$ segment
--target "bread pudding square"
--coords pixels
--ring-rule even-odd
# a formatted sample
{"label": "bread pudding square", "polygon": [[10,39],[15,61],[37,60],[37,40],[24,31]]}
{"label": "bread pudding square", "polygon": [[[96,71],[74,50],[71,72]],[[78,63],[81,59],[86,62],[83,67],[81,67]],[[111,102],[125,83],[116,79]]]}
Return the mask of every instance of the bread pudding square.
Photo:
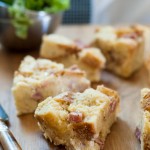
{"label": "bread pudding square", "polygon": [[141,150],[149,150],[150,148],[150,89],[146,88],[145,88],[141,90],[141,103],[142,113],[141,117],[142,115],[141,123],[139,131],[139,138],[141,142]]}
{"label": "bread pudding square", "polygon": [[93,45],[101,49],[102,52],[106,58],[106,68],[114,73],[123,77],[128,77],[131,75],[142,66],[143,62],[144,52],[144,37],[143,30],[137,26],[115,28],[115,27],[108,26],[97,29],[96,31],[94,40]]}
{"label": "bread pudding square", "polygon": [[[98,48],[89,47],[91,48],[85,48],[84,44],[77,42],[79,41],[74,41],[61,35],[53,34],[51,34],[43,37],[43,41],[40,52],[40,56],[49,59],[51,59],[56,62],[64,64],[65,67],[69,67],[76,64],[79,68],[84,70],[86,72],[87,76],[88,79],[92,82],[96,82],[100,80],[100,71],[104,68],[106,59]],[[64,46],[60,46],[60,44],[62,45]]]}
{"label": "bread pudding square", "polygon": [[76,67],[77,68],[72,68],[64,69],[64,65],[56,63],[46,59],[37,59],[37,60],[30,56],[26,56],[28,57],[25,57],[21,64],[19,68],[15,73],[12,90],[12,92],[14,96],[16,106],[18,114],[19,115],[27,113],[33,113],[36,108],[39,102],[40,102],[49,96],[54,96],[61,93],[66,91],[81,92],[90,87],[90,81],[85,77],[85,73]]}
{"label": "bread pudding square", "polygon": [[84,63],[94,68],[104,68],[105,62],[106,61],[104,56],[103,55],[99,50],[98,48],[84,48],[79,54],[79,61]]}
{"label": "bread pudding square", "polygon": [[101,77],[101,71],[105,66],[106,59],[105,58],[99,49],[97,48],[89,47],[91,48],[86,48],[82,49],[82,50],[78,55],[78,67],[79,65],[80,69],[85,70],[86,74],[87,72],[87,77],[90,81],[95,82],[96,82],[100,81]]}
{"label": "bread pudding square", "polygon": [[56,145],[65,145],[67,150],[93,150],[91,149],[98,150],[103,149],[105,140],[108,133],[110,133],[110,128],[115,121],[116,121],[116,117],[118,113],[120,100],[118,94],[114,91],[103,86],[100,86],[95,90],[91,88],[87,89],[82,93],[76,92],[78,93],[72,92],[65,92],[52,98],[53,97],[49,97],[45,100],[39,104],[35,112],[35,116],[38,122],[40,129],[44,132],[44,136]]}
{"label": "bread pudding square", "polygon": [[65,37],[61,35],[53,34],[49,34],[51,35],[44,35],[43,37],[43,41],[41,46],[40,55],[45,58],[53,59],[57,59],[55,58],[66,56],[70,54],[77,53],[79,50],[80,52],[80,47],[77,46],[75,42],[70,39]]}
{"label": "bread pudding square", "polygon": [[71,54],[67,56],[62,57],[55,59],[53,59],[55,62],[64,64],[65,67],[69,67],[76,64],[80,69],[85,71],[87,75],[87,77],[91,82],[95,82],[100,81],[101,75],[101,71],[105,66],[105,62],[106,62],[105,58],[98,48],[95,48],[91,47],[89,48],[84,48],[79,52],[76,54]]}
{"label": "bread pudding square", "polygon": [[149,150],[150,148],[150,112],[148,111],[144,111],[143,114],[142,127],[141,142],[141,150]]}

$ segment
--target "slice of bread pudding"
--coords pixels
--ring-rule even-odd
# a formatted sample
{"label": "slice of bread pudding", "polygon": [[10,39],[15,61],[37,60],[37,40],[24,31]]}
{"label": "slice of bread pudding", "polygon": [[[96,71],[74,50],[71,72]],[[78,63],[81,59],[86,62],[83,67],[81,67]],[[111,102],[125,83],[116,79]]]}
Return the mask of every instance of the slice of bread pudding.
{"label": "slice of bread pudding", "polygon": [[94,48],[83,48],[82,51],[80,51],[77,55],[73,54],[66,57],[58,58],[60,59],[55,59],[56,62],[64,64],[65,67],[68,67],[74,64],[76,64],[80,69],[85,71],[87,75],[87,77],[91,82],[95,82],[100,81],[101,75],[101,71],[103,67],[104,69],[105,65],[105,61],[106,61],[102,54],[99,50],[100,49]]}
{"label": "slice of bread pudding", "polygon": [[14,97],[16,106],[18,113],[18,115],[28,113],[33,113],[36,108],[39,102],[40,102],[49,96],[54,96],[61,93],[66,91],[81,92],[90,87],[90,81],[85,77],[85,73],[77,68],[78,67],[67,68],[69,69],[64,69],[64,65],[56,63],[49,60],[43,59],[37,59],[37,60],[30,56],[26,56],[28,57],[25,57],[21,64],[19,68],[15,73],[12,90]]}
{"label": "slice of bread pudding", "polygon": [[150,112],[148,111],[144,111],[143,113],[142,128],[141,143],[141,150],[150,150]]}
{"label": "slice of bread pudding", "polygon": [[47,58],[52,59],[60,57],[66,56],[73,53],[76,53],[81,50],[80,47],[78,47],[74,41],[70,40],[70,39],[60,35],[55,34],[52,34],[48,35],[44,35],[43,37],[43,41],[44,41],[41,46],[40,55],[43,57]]}
{"label": "slice of bread pudding", "polygon": [[117,112],[118,114],[120,100],[118,94],[114,91],[103,86],[98,86],[96,90],[91,88],[86,90],[82,93],[66,92],[56,96],[57,97],[49,97],[44,101],[39,104],[35,112],[35,116],[38,122],[40,129],[44,132],[44,136],[56,145],[65,145],[67,150],[98,150],[103,149],[105,140],[107,135],[110,131],[111,126],[116,120]]}
{"label": "slice of bread pudding", "polygon": [[106,68],[111,71],[123,77],[129,77],[130,75],[141,67],[143,63],[144,51],[144,34],[142,29],[137,26],[125,27],[115,28],[110,26],[106,26],[98,29],[96,31],[94,40],[93,45],[101,49],[102,52],[106,58]]}
{"label": "slice of bread pudding", "polygon": [[136,133],[137,137],[141,142],[141,150],[150,150],[150,89],[146,88],[145,88],[141,90],[141,101],[142,115],[141,124],[139,128],[139,129],[136,130]]}
{"label": "slice of bread pudding", "polygon": [[[53,34],[51,35],[44,36],[43,41],[40,52],[41,57],[51,59],[59,63],[63,63],[65,66],[66,67],[76,64],[78,65],[80,69],[82,69],[86,72],[87,76],[87,77],[90,81],[95,82],[100,80],[100,71],[104,68],[105,64],[105,58],[98,48],[84,48],[84,46],[74,41],[60,35]],[[64,47],[60,46],[60,40],[62,44],[66,45],[67,48],[64,51]],[[73,47],[75,47],[79,50],[76,50],[72,51],[72,45],[76,45]],[[61,56],[61,52],[66,52],[62,55]],[[69,42],[66,42],[62,39],[67,39],[65,40]],[[53,47],[54,44],[56,48],[57,46],[57,49]],[[70,48],[68,45],[70,42]],[[55,37],[56,35],[57,39],[53,37]],[[55,54],[52,53],[56,52],[55,53]]]}

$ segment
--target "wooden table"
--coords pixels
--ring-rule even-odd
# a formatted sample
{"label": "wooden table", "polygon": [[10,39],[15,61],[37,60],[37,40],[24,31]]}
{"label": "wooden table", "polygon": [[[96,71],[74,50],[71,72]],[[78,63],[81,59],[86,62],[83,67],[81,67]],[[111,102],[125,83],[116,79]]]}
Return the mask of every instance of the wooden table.
{"label": "wooden table", "polygon": [[[117,122],[113,126],[111,132],[107,138],[105,146],[105,150],[140,150],[140,144],[136,139],[134,134],[136,126],[139,121],[140,111],[139,107],[140,93],[141,88],[148,87],[148,77],[146,71],[143,66],[139,71],[134,74],[131,78],[125,80],[105,71],[102,72],[102,83],[109,87],[110,87],[118,91],[121,97],[121,110]],[[16,112],[14,104],[14,101],[12,96],[11,91],[13,76],[14,71],[18,68],[20,62],[26,54],[13,54],[7,53],[3,50],[0,50],[0,102],[8,114],[10,118],[10,128],[14,134],[16,138],[20,144],[23,150],[47,150],[51,148],[54,149],[58,149],[49,144],[43,137],[32,114],[19,117],[16,116]],[[76,39],[80,38],[80,39],[88,43],[92,38],[93,32],[96,27],[90,26],[63,26],[58,29],[58,31],[56,32],[66,35],[71,38]],[[38,51],[34,51],[36,52],[27,53],[33,56],[38,57]]]}

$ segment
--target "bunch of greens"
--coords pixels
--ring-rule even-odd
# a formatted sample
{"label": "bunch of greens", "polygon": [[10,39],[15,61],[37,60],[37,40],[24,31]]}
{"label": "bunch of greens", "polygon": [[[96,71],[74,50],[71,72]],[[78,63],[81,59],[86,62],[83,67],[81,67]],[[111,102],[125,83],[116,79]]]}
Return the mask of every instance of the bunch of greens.
{"label": "bunch of greens", "polygon": [[34,10],[38,11],[42,10],[47,12],[49,13],[53,13],[65,10],[69,8],[69,0],[26,0],[25,4],[26,8],[31,9],[29,10]]}
{"label": "bunch of greens", "polygon": [[70,4],[70,0],[0,0],[3,2],[8,5],[9,5],[9,12],[12,19],[12,23],[16,30],[16,35],[19,37],[24,39],[27,38],[28,29],[32,22],[28,16],[27,17],[26,10],[40,11],[44,11],[48,13],[55,13],[63,11],[69,8]]}

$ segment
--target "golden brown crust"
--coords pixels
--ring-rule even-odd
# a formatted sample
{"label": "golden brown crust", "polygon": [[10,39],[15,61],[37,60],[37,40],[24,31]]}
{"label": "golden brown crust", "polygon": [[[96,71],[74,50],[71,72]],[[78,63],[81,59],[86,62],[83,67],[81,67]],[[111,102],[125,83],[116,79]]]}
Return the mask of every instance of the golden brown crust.
{"label": "golden brown crust", "polygon": [[[90,66],[95,68],[99,68],[99,60],[95,57],[93,57],[93,55],[89,53],[88,52],[87,56],[82,59],[83,62]],[[86,57],[87,57],[87,58],[86,59]]]}
{"label": "golden brown crust", "polygon": [[78,135],[76,136],[78,136],[82,139],[84,139],[91,140],[93,137],[95,133],[94,127],[93,124],[88,123],[84,122],[80,123],[74,123],[73,125],[73,129]]}
{"label": "golden brown crust", "polygon": [[143,150],[150,150],[150,145],[149,140],[150,142],[150,136],[148,135],[144,137],[143,138],[144,145]]}
{"label": "golden brown crust", "polygon": [[150,90],[148,89],[143,89],[141,93],[142,96],[141,101],[141,105],[143,109],[143,110],[147,110],[150,111]]}
{"label": "golden brown crust", "polygon": [[81,52],[81,48],[76,45],[69,45],[71,46],[68,45],[58,44],[58,48],[59,46],[60,50],[63,49],[65,49],[67,53],[73,54],[74,53],[78,53],[80,50]]}
{"label": "golden brown crust", "polygon": [[146,110],[143,112],[143,119],[142,124],[143,122],[142,127],[141,142],[141,144],[142,150],[149,150],[150,148],[150,112]]}
{"label": "golden brown crust", "polygon": [[41,47],[40,54],[43,58],[56,59],[60,57],[62,57],[67,56],[71,54],[75,54],[79,52],[80,50],[81,52],[81,50],[80,46],[76,45],[76,43],[68,38],[65,37],[60,35],[54,34],[49,34],[51,35],[47,35],[43,36],[43,42]]}
{"label": "golden brown crust", "polygon": [[124,35],[129,35],[131,36],[127,36],[127,38],[131,38],[136,40],[138,37],[142,37],[143,35],[143,30],[137,26],[135,25],[128,27],[122,27],[116,28],[116,31],[118,38],[122,37],[126,37]]}
{"label": "golden brown crust", "polygon": [[68,105],[74,101],[73,96],[73,92],[69,92],[71,91],[67,92],[66,92],[57,96],[54,97],[55,100],[59,102],[67,102],[68,104]]}
{"label": "golden brown crust", "polygon": [[61,75],[62,76],[66,75],[71,76],[85,76],[85,72],[83,71],[78,71],[80,70],[75,71],[74,69],[74,71],[70,69],[64,69],[66,70],[60,71],[54,74],[57,76]]}
{"label": "golden brown crust", "polygon": [[27,72],[15,71],[14,74],[14,76],[18,76],[21,75],[25,77],[28,77],[32,75],[32,73],[31,72]]}
{"label": "golden brown crust", "polygon": [[85,49],[81,51],[83,52],[79,53],[79,60],[85,64],[87,64],[87,65],[92,67],[95,68],[99,68],[104,67],[105,59],[103,56],[104,55],[99,55],[101,54],[96,52],[100,50],[99,49],[93,48],[87,48],[89,49]]}
{"label": "golden brown crust", "polygon": [[146,88],[145,88],[141,90],[141,100],[142,116],[141,132],[140,141],[141,139],[141,149],[144,150],[150,150],[150,89]]}
{"label": "golden brown crust", "polygon": [[113,96],[114,96],[118,99],[119,99],[118,94],[117,92],[102,85],[100,86],[98,86],[97,89],[98,90],[103,93],[110,97]]}

